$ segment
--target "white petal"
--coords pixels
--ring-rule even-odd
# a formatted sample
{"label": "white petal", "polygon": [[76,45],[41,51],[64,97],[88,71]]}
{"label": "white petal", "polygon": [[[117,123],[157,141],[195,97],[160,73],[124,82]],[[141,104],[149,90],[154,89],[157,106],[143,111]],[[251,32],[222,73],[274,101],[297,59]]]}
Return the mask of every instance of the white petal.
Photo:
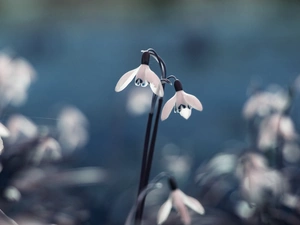
{"label": "white petal", "polygon": [[206,212],[205,211],[203,207],[199,201],[194,198],[193,198],[189,196],[185,195],[184,198],[184,203],[190,208],[196,212],[202,215]]}
{"label": "white petal", "polygon": [[297,137],[297,133],[296,133],[294,124],[290,117],[282,116],[279,119],[279,131],[285,139],[290,140],[292,140],[296,138]]}
{"label": "white petal", "polygon": [[132,70],[124,74],[119,80],[115,88],[115,91],[118,92],[119,92],[126,88],[128,85],[133,79],[137,73],[139,68],[139,67],[137,68]]}
{"label": "white petal", "polygon": [[145,73],[145,79],[150,83],[150,87],[154,94],[159,95],[157,96],[163,97],[164,93],[164,91],[160,80],[158,76],[148,67],[147,66]]}
{"label": "white petal", "polygon": [[88,121],[84,114],[79,110],[76,108],[72,106],[68,106],[64,108],[63,109],[58,116],[57,125],[57,126],[59,134],[59,141],[62,146],[63,149],[69,151],[75,150],[77,148],[83,147],[87,142],[89,137],[88,130],[87,132]]}
{"label": "white petal", "polygon": [[146,79],[145,77],[146,71],[146,69],[150,67],[149,66],[144,64],[141,64],[139,67],[139,68],[136,74],[136,79],[139,78],[143,81],[147,80]]}
{"label": "white petal", "polygon": [[166,102],[162,110],[161,117],[161,119],[162,121],[168,118],[171,112],[175,105],[176,99],[176,93],[173,97]]}
{"label": "white petal", "polygon": [[1,123],[0,124],[0,137],[8,137],[10,134],[9,130]]}
{"label": "white petal", "polygon": [[172,206],[172,202],[170,197],[160,208],[158,213],[157,222],[158,224],[162,224],[167,218],[169,216]]}
{"label": "white petal", "polygon": [[38,164],[44,159],[58,160],[59,159],[62,157],[61,148],[59,143],[53,138],[51,138],[49,137],[40,144],[37,146],[37,150],[35,155],[33,157],[33,161]]}
{"label": "white petal", "polygon": [[191,219],[188,211],[185,205],[184,204],[184,197],[185,197],[183,193],[178,189],[174,191],[173,191],[172,195],[173,199],[173,204],[176,209],[180,215],[182,221],[185,225],[189,225],[191,223]]}
{"label": "white petal", "polygon": [[10,117],[7,123],[8,130],[10,131],[9,141],[12,143],[18,141],[23,141],[27,139],[27,140],[36,136],[38,132],[38,128],[37,127],[32,121],[21,115],[14,115]]}
{"label": "white petal", "polygon": [[193,95],[188,94],[184,92],[184,98],[189,105],[193,107],[191,108],[193,108],[197,110],[202,111],[203,109],[203,107],[200,101]]}
{"label": "white petal", "polygon": [[191,109],[190,109],[186,107],[187,108],[182,108],[180,112],[180,114],[183,118],[188,119],[191,115]]}
{"label": "white petal", "polygon": [[176,94],[176,105],[177,107],[182,104],[186,106],[188,105],[186,104],[188,104],[184,98],[184,96],[185,92],[181,90],[182,91],[177,91]]}
{"label": "white petal", "polygon": [[164,92],[163,88],[161,84],[160,84],[157,89],[157,86],[151,83],[150,82],[150,87],[153,92],[154,93],[160,97],[163,97],[164,96]]}
{"label": "white petal", "polygon": [[0,154],[1,154],[3,149],[4,149],[3,141],[2,140],[0,136]]}

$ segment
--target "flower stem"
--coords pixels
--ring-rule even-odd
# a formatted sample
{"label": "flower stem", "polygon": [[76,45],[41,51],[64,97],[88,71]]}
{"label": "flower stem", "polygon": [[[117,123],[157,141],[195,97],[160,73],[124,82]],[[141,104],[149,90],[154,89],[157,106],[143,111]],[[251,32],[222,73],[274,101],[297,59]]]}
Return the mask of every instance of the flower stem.
{"label": "flower stem", "polygon": [[148,118],[147,126],[146,131],[144,145],[143,155],[142,158],[142,162],[140,176],[140,181],[138,191],[138,197],[139,195],[143,189],[144,177],[146,165],[147,157],[148,153],[148,149],[150,136],[151,126],[153,117],[153,113],[149,113]]}
{"label": "flower stem", "polygon": [[[148,185],[150,175],[152,164],[155,147],[156,139],[158,128],[159,120],[162,106],[163,100],[162,96],[161,98],[159,98],[158,106],[156,115],[155,122],[152,134],[149,152],[148,151],[148,156],[146,161],[145,170],[143,174],[143,179],[141,184],[142,190]],[[140,205],[138,206],[138,210],[137,210],[135,223],[136,225],[140,225],[143,213],[145,202],[145,196],[141,201]]]}
{"label": "flower stem", "polygon": [[154,110],[157,98],[158,97],[154,94],[153,93],[151,107],[148,117],[147,125],[146,130],[144,142],[143,154],[142,158],[142,162],[140,176],[140,181],[138,191],[138,197],[144,187],[143,185],[145,170],[148,154],[148,149],[149,145],[150,135],[152,124]]}
{"label": "flower stem", "polygon": [[131,209],[129,214],[126,220],[125,225],[130,225],[132,221],[134,214],[134,213],[138,207],[139,209],[140,204],[143,199],[145,199],[146,195],[153,190],[160,188],[161,188],[161,184],[153,183],[155,184],[149,185],[144,189],[141,192],[138,196],[136,203]]}
{"label": "flower stem", "polygon": [[[163,101],[163,97],[159,98],[155,121],[154,126],[151,137],[150,149],[149,147],[149,143],[152,123],[154,110],[157,98],[157,96],[153,94],[151,108],[149,113],[145,137],[143,154],[139,185],[138,192],[138,196],[140,196],[141,192],[147,187],[149,180],[155,145],[158,128],[158,125]],[[162,76],[161,78],[164,79],[166,78],[166,67],[164,61],[160,57],[153,49],[148,49],[149,53],[154,57],[159,64],[161,70]],[[141,204],[138,205],[135,217],[135,225],[140,225],[141,223],[145,202],[146,195],[141,199]],[[162,84],[163,90],[165,87],[165,83]]]}
{"label": "flower stem", "polygon": [[[148,118],[145,136],[144,143],[144,147],[143,152],[141,169],[140,173],[140,177],[138,191],[137,197],[138,195],[139,197],[142,191],[145,187],[145,172],[147,161],[148,156],[148,152],[150,137],[151,130],[153,117],[154,110],[157,98],[158,97],[154,94],[153,93],[151,107],[148,117]],[[143,210],[138,205],[136,215],[136,221],[140,221],[142,216]]]}
{"label": "flower stem", "polygon": [[148,186],[147,185],[149,181],[149,177],[150,175],[153,158],[155,146],[157,134],[159,121],[161,111],[163,100],[163,98],[160,98],[158,104],[158,106],[155,121],[154,127],[151,140],[150,147],[147,160],[145,171],[145,181],[144,186]]}

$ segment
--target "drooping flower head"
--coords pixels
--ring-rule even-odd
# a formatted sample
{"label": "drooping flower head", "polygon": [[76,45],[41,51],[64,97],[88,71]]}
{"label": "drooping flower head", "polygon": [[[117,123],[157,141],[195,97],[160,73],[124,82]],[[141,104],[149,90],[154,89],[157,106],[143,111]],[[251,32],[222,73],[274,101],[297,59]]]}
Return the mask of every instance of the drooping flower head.
{"label": "drooping flower head", "polygon": [[177,188],[177,185],[174,179],[175,178],[170,177],[169,180],[169,186],[171,190],[171,192],[167,201],[163,204],[159,210],[158,215],[157,222],[159,225],[163,223],[168,217],[171,211],[172,207],[173,206],[178,212],[180,216],[182,221],[185,225],[189,225],[191,223],[191,219],[190,215],[186,206],[187,206],[196,212],[202,215],[206,212],[205,211],[203,207],[198,200],[189,196],[185,195],[182,191]]}
{"label": "drooping flower head", "polygon": [[150,54],[148,51],[144,51],[142,55],[141,61],[141,65],[135,69],[132,70],[124,74],[119,80],[115,88],[115,92],[119,92],[126,88],[131,81],[135,78],[135,85],[138,86],[145,87],[149,85],[150,83],[150,87],[154,94],[159,95],[157,96],[163,97],[164,93],[163,87],[162,86],[161,81],[157,75],[150,69],[149,64],[150,58]]}
{"label": "drooping flower head", "polygon": [[191,95],[183,91],[182,84],[177,78],[174,83],[174,87],[176,92],[174,96],[172,98],[167,101],[163,108],[161,116],[161,120],[164,120],[168,118],[171,112],[172,108],[174,108],[174,112],[179,114],[186,119],[190,118],[192,108],[193,108],[199,111],[202,111],[203,109],[201,102],[193,95]]}
{"label": "drooping flower head", "polygon": [[1,98],[0,104],[2,108],[10,104],[15,105],[13,106],[18,106],[22,104],[26,101],[27,97],[27,92],[30,85],[34,80],[36,76],[36,73],[34,69],[25,59],[19,58],[14,58],[4,53],[0,53],[0,100]]}

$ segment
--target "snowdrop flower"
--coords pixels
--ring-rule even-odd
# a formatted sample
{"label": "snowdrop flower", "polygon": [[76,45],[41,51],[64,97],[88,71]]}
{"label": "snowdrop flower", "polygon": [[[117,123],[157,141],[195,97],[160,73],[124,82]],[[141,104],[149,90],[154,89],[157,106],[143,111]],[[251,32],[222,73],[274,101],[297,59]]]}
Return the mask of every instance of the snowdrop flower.
{"label": "snowdrop flower", "polygon": [[9,136],[9,140],[8,140],[10,143],[23,142],[35,137],[38,135],[38,127],[30,120],[24,116],[19,114],[17,114],[10,117],[7,123],[7,127],[9,131],[10,135]]}
{"label": "snowdrop flower", "polygon": [[58,128],[59,136],[59,141],[62,146],[62,149],[69,151],[71,151],[82,147],[88,142],[89,136],[87,128],[88,128],[88,121],[84,114],[79,110],[77,108],[70,106],[66,106],[60,113],[58,117],[57,130]]}
{"label": "snowdrop flower", "polygon": [[189,225],[191,222],[191,218],[186,207],[187,206],[196,212],[202,215],[203,215],[205,211],[203,207],[198,200],[189,196],[185,195],[182,191],[178,189],[175,181],[173,178],[169,178],[169,182],[170,188],[172,191],[167,201],[163,204],[159,210],[158,215],[157,222],[159,225],[163,223],[167,218],[169,215],[172,208],[172,206],[177,210],[180,216],[182,221],[185,225]]}
{"label": "snowdrop flower", "polygon": [[205,184],[211,181],[212,180],[224,175],[232,173],[236,168],[237,157],[235,154],[225,153],[220,153],[213,157],[205,166],[206,167],[201,167],[199,168],[199,172],[196,177],[196,179],[197,183],[202,184],[200,185]]}
{"label": "snowdrop flower", "polygon": [[243,108],[243,112],[242,113],[245,119],[250,119],[257,115],[261,117],[267,116],[268,115],[272,112],[279,112],[279,113],[283,112],[287,108],[289,104],[289,99],[290,101],[288,94],[283,90],[279,88],[275,88],[275,92],[265,91],[257,93],[250,97],[245,104]]}
{"label": "snowdrop flower", "polygon": [[2,138],[2,137],[6,138],[4,137],[9,137],[10,133],[8,129],[0,122],[0,153],[1,155],[4,148],[4,146]]}
{"label": "snowdrop flower", "polygon": [[173,107],[174,107],[174,112],[176,113],[180,113],[180,115],[186,119],[190,118],[192,108],[194,108],[199,111],[202,111],[203,109],[201,102],[194,96],[186,93],[183,90],[181,82],[179,80],[175,80],[174,85],[175,90],[176,92],[174,96],[166,102],[166,103],[163,108],[161,116],[161,120],[164,120],[168,118],[170,114]]}
{"label": "snowdrop flower", "polygon": [[0,53],[0,83],[1,107],[7,106],[5,105],[10,104],[17,106],[25,102],[27,95],[27,91],[30,85],[34,79],[36,75],[36,73],[32,66],[24,59],[20,58],[13,59],[9,56],[2,53]]}
{"label": "snowdrop flower", "polygon": [[61,151],[61,147],[60,145],[54,138],[50,137],[46,137],[37,147],[36,153],[33,158],[33,160],[36,164],[40,164],[41,163],[43,159],[52,160],[57,160],[61,158],[62,156]]}
{"label": "snowdrop flower", "polygon": [[141,63],[141,65],[135,69],[132,70],[124,74],[119,80],[115,88],[115,92],[119,92],[126,88],[131,81],[135,78],[135,85],[138,86],[145,87],[149,85],[150,83],[150,87],[154,94],[159,95],[157,96],[163,97],[164,93],[164,91],[160,80],[156,74],[151,70],[149,66],[150,54],[149,52],[144,52],[142,56]]}
{"label": "snowdrop flower", "polygon": [[252,153],[244,155],[242,158],[241,156],[240,162],[237,167],[237,174],[240,181],[240,189],[242,197],[249,203],[249,205],[258,207],[264,205],[268,201],[274,198],[277,199],[281,197],[288,189],[288,185],[286,180],[282,174],[279,171],[269,168],[264,158],[257,154]]}
{"label": "snowdrop flower", "polygon": [[8,137],[10,134],[9,130],[5,127],[7,126],[4,126],[0,121],[0,137]]}
{"label": "snowdrop flower", "polygon": [[277,113],[265,118],[262,122],[259,128],[258,138],[257,143],[258,141],[258,147],[263,151],[276,147],[278,143],[278,137],[282,137],[284,141],[292,141],[297,139],[298,135],[296,131],[295,126],[293,122],[290,117]]}

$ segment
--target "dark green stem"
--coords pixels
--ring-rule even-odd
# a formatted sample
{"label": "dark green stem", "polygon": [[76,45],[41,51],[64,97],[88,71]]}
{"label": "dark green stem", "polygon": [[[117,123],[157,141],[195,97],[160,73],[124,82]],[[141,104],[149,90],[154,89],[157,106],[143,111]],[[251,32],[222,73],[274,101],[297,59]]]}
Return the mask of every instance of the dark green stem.
{"label": "dark green stem", "polygon": [[[162,106],[163,100],[163,98],[160,98],[158,104],[158,106],[155,120],[154,129],[153,129],[151,141],[147,159],[146,162],[145,170],[142,182],[142,189],[144,189],[148,184],[151,170],[153,158],[155,147],[156,140],[158,128],[159,120]],[[136,225],[140,225],[143,213],[145,202],[145,198],[144,198],[138,208],[136,215]]]}
{"label": "dark green stem", "polygon": [[145,179],[144,186],[148,186],[146,185],[148,184],[151,170],[153,158],[155,147],[157,134],[159,122],[160,116],[163,100],[163,98],[160,98],[158,104],[157,112],[156,116],[155,121],[153,132],[151,140],[149,152],[146,165],[145,174]]}
{"label": "dark green stem", "polygon": [[[136,203],[137,204],[134,204],[130,211],[130,212],[126,220],[125,225],[130,225],[133,219],[134,214],[136,210],[140,208],[141,207],[139,207],[141,203],[145,198],[147,194],[153,190],[157,189],[161,187],[159,184],[155,183],[151,184],[153,185],[149,185],[144,189],[141,192],[138,196]],[[135,224],[139,224],[142,222],[139,220],[135,219]]]}
{"label": "dark green stem", "polygon": [[[158,106],[155,121],[154,128],[152,132],[151,141],[149,150],[148,151],[150,135],[152,123],[154,109],[157,97],[156,95],[153,95],[151,109],[149,114],[148,119],[145,138],[144,144],[144,148],[142,162],[138,192],[138,197],[142,191],[147,187],[151,170],[152,161],[153,157],[156,139],[160,115],[163,101],[163,97],[159,98]],[[149,53],[154,57],[159,64],[161,70],[162,76],[161,78],[164,79],[166,78],[166,67],[164,61],[157,54],[153,49],[148,49]],[[135,225],[140,225],[142,219],[146,196],[141,200],[141,204],[138,205],[137,210],[135,217]],[[162,84],[164,90],[165,85],[166,84]]]}

